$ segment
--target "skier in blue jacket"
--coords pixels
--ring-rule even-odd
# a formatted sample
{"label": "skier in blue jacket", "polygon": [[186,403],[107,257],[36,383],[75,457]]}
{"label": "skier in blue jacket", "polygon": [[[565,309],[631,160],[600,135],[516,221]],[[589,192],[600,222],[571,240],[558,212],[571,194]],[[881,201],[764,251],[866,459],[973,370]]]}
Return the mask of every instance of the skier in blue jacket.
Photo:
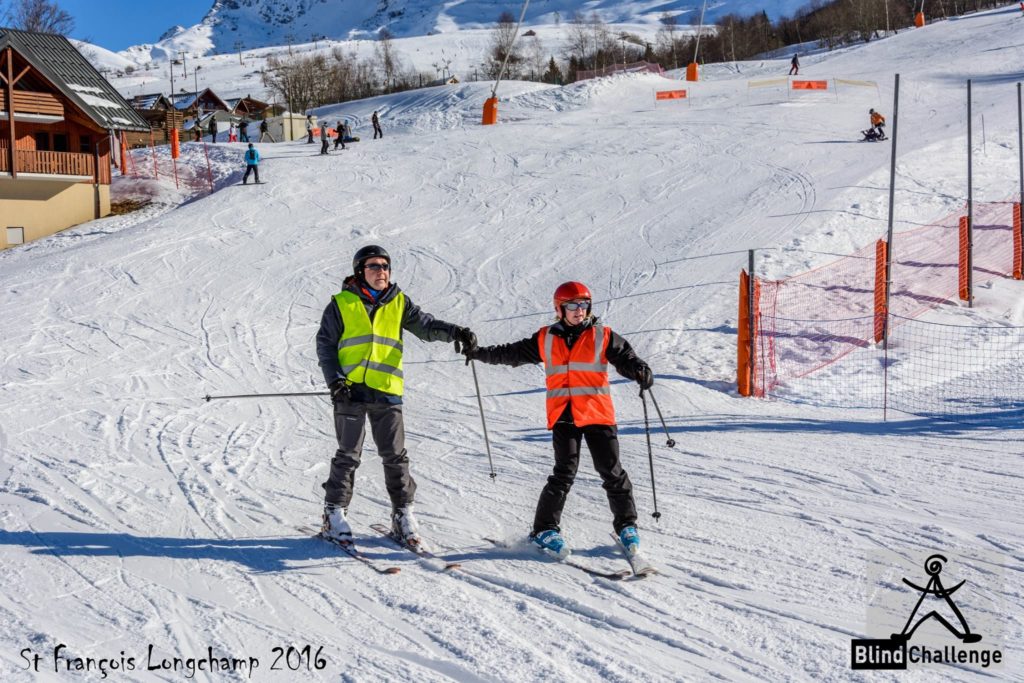
{"label": "skier in blue jacket", "polygon": [[259,176],[258,167],[260,160],[260,155],[252,143],[248,143],[248,148],[244,155],[244,158],[247,165],[242,184],[247,184],[247,180],[251,172],[255,174],[255,183],[260,183]]}

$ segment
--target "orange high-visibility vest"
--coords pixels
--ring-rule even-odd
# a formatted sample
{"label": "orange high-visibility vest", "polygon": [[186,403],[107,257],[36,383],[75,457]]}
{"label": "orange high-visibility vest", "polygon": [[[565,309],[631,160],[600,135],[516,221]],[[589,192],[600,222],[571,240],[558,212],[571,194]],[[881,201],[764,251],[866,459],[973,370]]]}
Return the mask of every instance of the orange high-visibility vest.
{"label": "orange high-visibility vest", "polygon": [[539,350],[545,368],[547,392],[546,402],[548,422],[547,428],[552,429],[567,405],[571,405],[573,420],[576,426],[601,425],[615,425],[615,416],[607,370],[608,363],[606,353],[611,335],[610,329],[598,324],[585,330],[570,350],[564,339],[552,333],[549,327],[541,328],[538,338]]}
{"label": "orange high-visibility vest", "polygon": [[871,125],[876,126],[881,123],[885,123],[885,118],[881,114],[877,113],[871,115]]}

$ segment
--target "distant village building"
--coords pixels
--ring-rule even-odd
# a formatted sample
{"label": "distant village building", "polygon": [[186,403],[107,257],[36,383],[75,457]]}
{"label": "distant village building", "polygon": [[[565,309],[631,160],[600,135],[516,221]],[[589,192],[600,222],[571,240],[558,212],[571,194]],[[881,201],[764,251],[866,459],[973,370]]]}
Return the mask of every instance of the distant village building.
{"label": "distant village building", "polygon": [[0,28],[0,249],[50,235],[71,226],[110,214],[111,142],[121,132],[149,132],[149,124],[85,58],[68,40],[59,35]]}
{"label": "distant village building", "polygon": [[134,96],[129,102],[150,125],[152,132],[131,132],[126,134],[126,140],[129,148],[148,146],[152,142],[158,144],[168,144],[171,140],[170,131],[177,127],[180,136],[184,130],[184,115],[176,109],[169,98],[160,93],[147,94]]}

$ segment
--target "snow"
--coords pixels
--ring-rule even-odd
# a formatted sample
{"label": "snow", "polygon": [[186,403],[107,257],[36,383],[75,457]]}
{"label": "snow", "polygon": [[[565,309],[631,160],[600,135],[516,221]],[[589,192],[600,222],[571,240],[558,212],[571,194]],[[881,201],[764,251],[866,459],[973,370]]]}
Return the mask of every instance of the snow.
{"label": "snow", "polygon": [[[174,189],[171,181],[120,180],[114,191],[157,198],[140,215],[112,216],[0,254],[0,315],[4,360],[0,376],[0,565],[0,669],[4,680],[100,680],[99,671],[53,674],[53,648],[64,642],[67,656],[157,658],[258,657],[251,679],[460,681],[903,680],[883,673],[858,677],[850,670],[850,640],[887,637],[877,624],[904,623],[918,595],[900,579],[925,584],[924,558],[939,551],[950,559],[943,578],[973,628],[1005,655],[1002,667],[916,667],[911,680],[1022,680],[1020,415],[990,414],[975,422],[942,421],[816,401],[812,391],[787,401],[740,399],[734,391],[737,275],[752,247],[769,278],[803,272],[872,242],[886,231],[889,147],[854,143],[871,106],[891,114],[893,72],[902,73],[896,224],[901,231],[960,210],[966,195],[965,78],[975,79],[977,200],[1003,200],[1017,191],[1016,82],[1019,78],[1021,11],[1012,9],[968,16],[804,61],[806,76],[877,81],[835,99],[748,95],[747,80],[786,73],[788,59],[708,67],[690,106],[654,105],[653,90],[682,83],[650,75],[628,75],[557,88],[514,82],[501,84],[498,126],[477,125],[489,83],[464,83],[320,108],[320,117],[349,119],[362,141],[324,158],[303,142],[261,145],[263,186],[239,187],[242,145],[211,145],[215,190]],[[655,395],[677,447],[668,449],[655,414],[651,425],[659,521],[655,522],[642,410],[633,384],[614,382],[624,466],[635,484],[643,546],[662,576],[613,584],[541,559],[522,542],[551,463],[540,369],[476,365],[497,478],[491,480],[472,375],[450,345],[406,339],[406,432],[424,533],[465,570],[442,574],[368,531],[390,509],[375,449],[368,438],[350,512],[365,552],[402,573],[383,577],[295,529],[317,524],[334,437],[329,404],[322,397],[202,401],[203,396],[324,390],[313,344],[320,316],[360,245],[382,243],[394,257],[395,279],[416,303],[445,321],[471,325],[485,345],[521,339],[551,320],[549,295],[562,280],[583,279],[594,290],[596,312],[649,360],[657,376]],[[578,557],[619,569],[604,491],[585,457],[562,521]],[[983,280],[974,309],[943,306],[925,319],[978,327],[1024,324],[1020,282]],[[276,648],[309,646],[327,662],[322,670],[270,671]],[[184,672],[112,672],[123,680],[179,680]],[[386,138],[371,141],[369,116],[379,110]],[[26,669],[25,648],[42,657],[39,674]],[[942,644],[959,644],[938,625],[929,635]]]}
{"label": "snow", "polygon": [[[321,0],[295,0],[287,4],[274,0],[235,0],[231,2],[216,2],[200,23],[188,27],[176,26],[168,30],[155,44],[134,46],[121,53],[130,58],[134,56],[168,60],[182,49],[196,55],[229,54],[237,50],[236,43],[241,42],[248,48],[275,46],[305,40],[314,35],[335,40],[374,40],[380,28],[387,28],[392,35],[405,38],[437,34],[456,34],[467,30],[492,28],[502,13],[511,11],[518,19],[519,9],[502,0],[457,0],[439,3],[432,0],[383,0],[373,3],[362,0],[338,0],[328,3]],[[666,0],[662,2],[618,0],[545,0],[530,5],[523,21],[526,28],[568,23],[576,12],[588,18],[595,14],[608,24],[641,24],[646,32],[654,33],[665,15],[675,16],[679,25],[699,25],[703,0]],[[806,0],[766,0],[756,4],[737,0],[721,0],[708,3],[705,24],[727,14],[746,15],[763,10],[773,19],[792,15],[807,5]]]}

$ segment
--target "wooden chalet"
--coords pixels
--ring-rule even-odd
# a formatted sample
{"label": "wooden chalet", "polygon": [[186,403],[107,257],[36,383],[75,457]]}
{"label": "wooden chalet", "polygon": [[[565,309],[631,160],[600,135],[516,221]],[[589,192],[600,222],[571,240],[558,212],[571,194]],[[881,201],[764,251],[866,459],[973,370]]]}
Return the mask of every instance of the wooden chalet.
{"label": "wooden chalet", "polygon": [[149,131],[149,125],[67,39],[59,35],[0,28],[0,248],[21,244],[110,213],[111,138],[122,131]]}
{"label": "wooden chalet", "polygon": [[204,112],[219,111],[230,112],[231,108],[223,99],[218,96],[208,87],[197,93],[189,92],[175,94],[171,96],[174,107],[188,116],[193,116],[198,112]]}
{"label": "wooden chalet", "polygon": [[153,131],[151,136],[149,131],[143,132],[126,132],[126,140],[128,147],[132,148],[149,146],[151,142],[157,144],[169,144],[171,140],[171,130],[177,128],[179,132],[179,139],[184,140],[184,114],[176,108],[169,98],[160,93],[147,94],[134,96],[129,102],[147,122]]}
{"label": "wooden chalet", "polygon": [[263,118],[264,113],[270,105],[267,103],[255,99],[250,96],[240,98],[230,99],[227,102],[230,107],[231,113],[244,118],[255,119]]}

